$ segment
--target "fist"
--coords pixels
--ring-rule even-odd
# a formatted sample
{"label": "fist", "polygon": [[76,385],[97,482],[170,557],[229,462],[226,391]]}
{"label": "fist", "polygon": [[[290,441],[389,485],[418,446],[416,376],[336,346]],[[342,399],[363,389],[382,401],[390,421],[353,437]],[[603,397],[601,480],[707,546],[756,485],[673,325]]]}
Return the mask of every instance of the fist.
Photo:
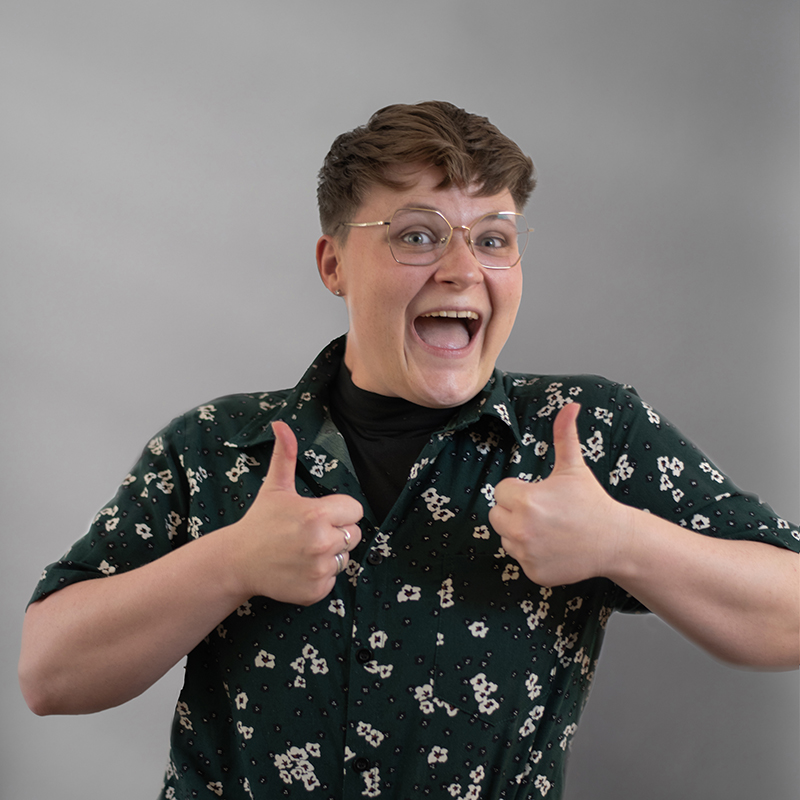
{"label": "fist", "polygon": [[605,574],[609,558],[613,557],[618,520],[624,507],[608,495],[584,461],[577,429],[578,403],[566,404],[559,412],[553,426],[555,465],[550,475],[539,483],[530,483],[514,478],[503,479],[495,488],[496,505],[489,512],[490,523],[499,535],[505,551],[518,562],[527,576],[536,583],[546,586],[568,584]]}
{"label": "fist", "polygon": [[361,503],[346,495],[332,495],[319,498],[300,497],[295,488],[295,471],[298,447],[294,434],[285,422],[274,422],[275,444],[268,472],[256,498],[242,519],[233,525],[236,572],[243,596],[261,595],[292,604],[310,605],[319,601],[329,594],[341,569],[349,560],[348,552],[358,544],[362,535],[357,523],[363,515]]}

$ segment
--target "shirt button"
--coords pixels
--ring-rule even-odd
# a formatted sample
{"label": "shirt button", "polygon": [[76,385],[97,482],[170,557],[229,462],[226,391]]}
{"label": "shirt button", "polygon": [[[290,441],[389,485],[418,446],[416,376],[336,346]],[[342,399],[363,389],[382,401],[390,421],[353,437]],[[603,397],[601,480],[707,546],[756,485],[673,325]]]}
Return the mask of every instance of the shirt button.
{"label": "shirt button", "polygon": [[357,662],[361,664],[365,664],[374,659],[372,651],[366,648],[362,648],[357,651],[355,655]]}
{"label": "shirt button", "polygon": [[353,770],[360,773],[369,770],[371,766],[371,762],[367,758],[363,757],[357,757],[354,761],[352,765]]}
{"label": "shirt button", "polygon": [[382,563],[383,559],[383,555],[379,551],[375,550],[371,550],[367,556],[367,562],[371,565],[378,565]]}

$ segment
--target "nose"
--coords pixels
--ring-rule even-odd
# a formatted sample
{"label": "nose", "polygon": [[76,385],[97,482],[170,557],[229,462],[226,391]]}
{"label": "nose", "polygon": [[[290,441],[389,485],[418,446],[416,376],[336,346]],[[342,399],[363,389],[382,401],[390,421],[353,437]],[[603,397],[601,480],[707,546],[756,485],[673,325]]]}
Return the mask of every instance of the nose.
{"label": "nose", "polygon": [[438,282],[458,285],[461,289],[484,281],[483,269],[477,260],[469,244],[470,230],[465,226],[454,226],[452,236],[443,254],[437,263],[435,278]]}

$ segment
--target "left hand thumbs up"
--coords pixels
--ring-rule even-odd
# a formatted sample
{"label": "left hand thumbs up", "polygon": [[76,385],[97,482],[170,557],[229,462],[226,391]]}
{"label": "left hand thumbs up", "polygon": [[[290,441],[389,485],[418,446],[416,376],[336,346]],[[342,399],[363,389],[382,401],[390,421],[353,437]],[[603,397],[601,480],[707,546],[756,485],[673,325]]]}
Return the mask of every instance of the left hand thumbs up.
{"label": "left hand thumbs up", "polygon": [[574,403],[563,406],[553,424],[554,468],[550,475],[539,483],[530,483],[514,478],[506,478],[495,487],[496,505],[489,512],[489,521],[500,536],[504,550],[517,560],[529,579],[546,586],[568,584],[603,574],[605,559],[613,549],[614,527],[619,504],[606,493],[584,461],[577,428],[580,405]]}

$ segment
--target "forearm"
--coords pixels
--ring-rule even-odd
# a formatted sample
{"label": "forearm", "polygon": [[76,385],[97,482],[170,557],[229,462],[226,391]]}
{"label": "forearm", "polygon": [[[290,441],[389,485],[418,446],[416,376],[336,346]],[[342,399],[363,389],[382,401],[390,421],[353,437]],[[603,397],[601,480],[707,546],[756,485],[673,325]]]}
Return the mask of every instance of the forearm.
{"label": "forearm", "polygon": [[225,529],[200,538],[155,561],[130,572],[77,583],[32,604],[25,617],[19,672],[22,691],[31,709],[40,714],[89,713],[118,705],[142,693],[183,657],[243,601],[227,571],[229,542]]}
{"label": "forearm", "polygon": [[719,659],[742,666],[772,669],[794,669],[800,662],[800,589],[797,553],[757,542],[715,539],[678,526],[643,511],[624,507],[622,526],[607,575],[684,635]]}

